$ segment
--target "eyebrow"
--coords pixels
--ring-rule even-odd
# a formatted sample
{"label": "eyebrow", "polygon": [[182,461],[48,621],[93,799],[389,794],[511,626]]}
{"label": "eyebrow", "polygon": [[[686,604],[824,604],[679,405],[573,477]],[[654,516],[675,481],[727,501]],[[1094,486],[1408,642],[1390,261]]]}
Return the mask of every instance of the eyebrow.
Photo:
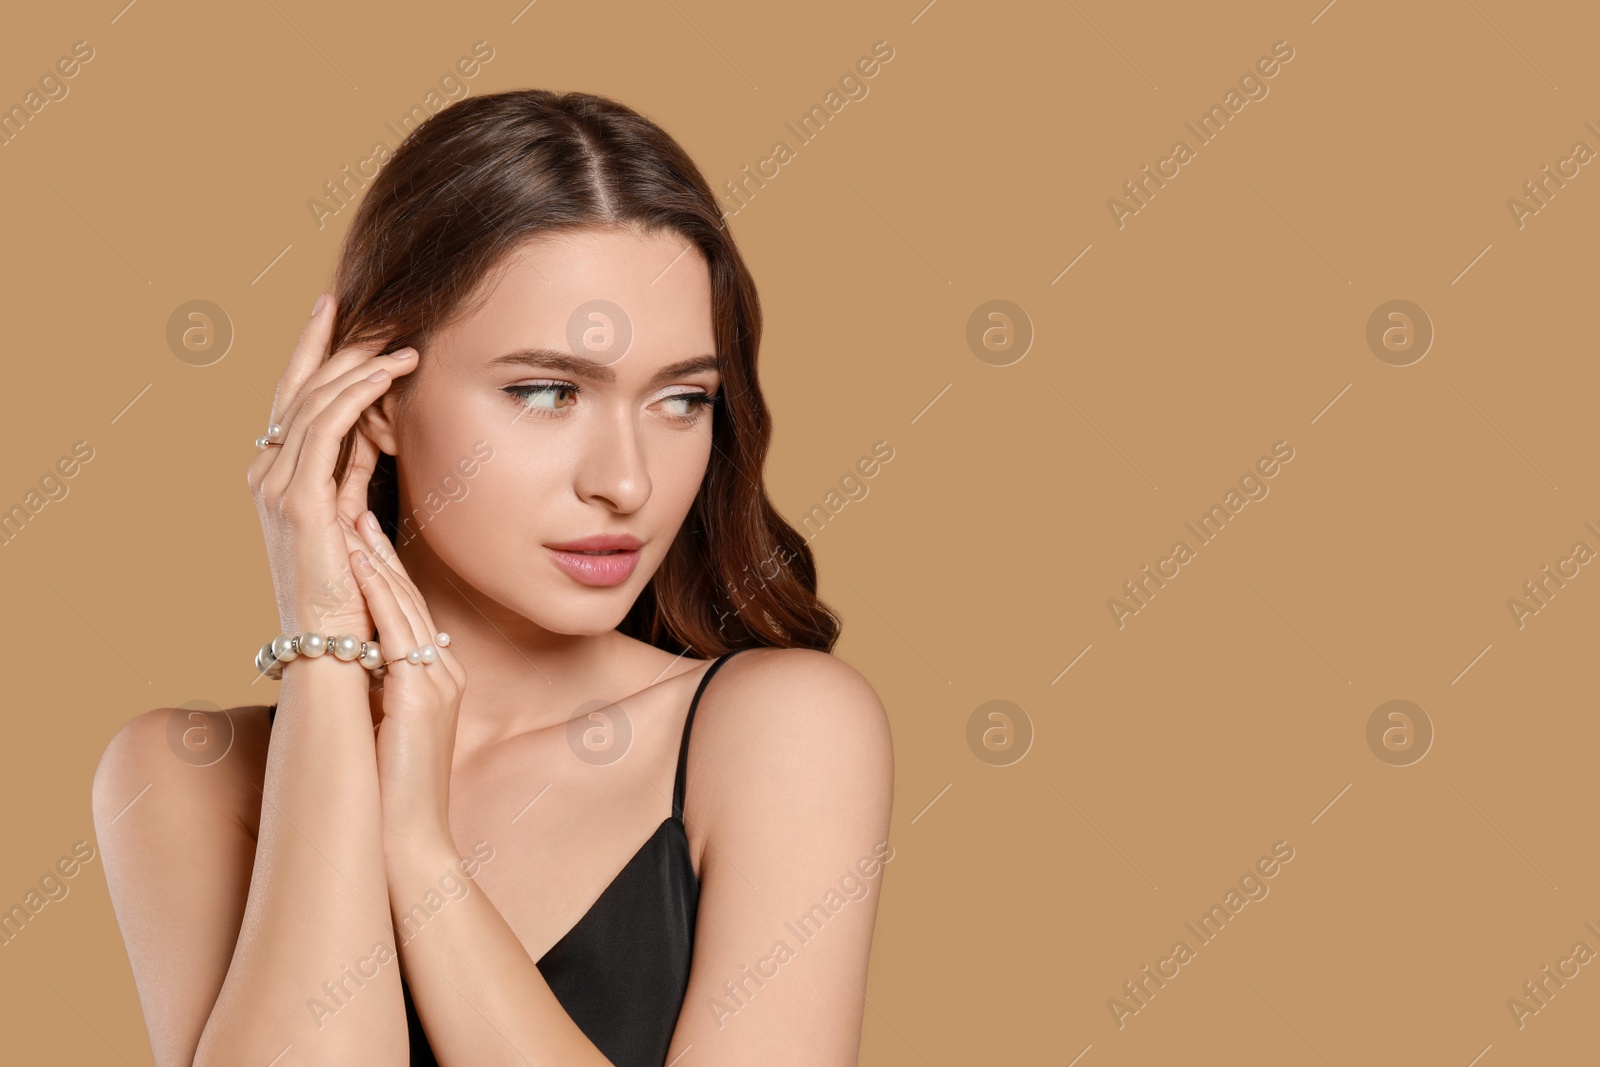
{"label": "eyebrow", "polygon": [[[521,349],[494,357],[487,362],[490,367],[518,365],[559,370],[594,381],[610,383],[617,379],[613,364],[603,363],[558,350],[534,347]],[[716,356],[707,354],[679,361],[662,368],[653,375],[646,386],[652,386],[686,375],[708,370],[717,370],[719,365]]]}

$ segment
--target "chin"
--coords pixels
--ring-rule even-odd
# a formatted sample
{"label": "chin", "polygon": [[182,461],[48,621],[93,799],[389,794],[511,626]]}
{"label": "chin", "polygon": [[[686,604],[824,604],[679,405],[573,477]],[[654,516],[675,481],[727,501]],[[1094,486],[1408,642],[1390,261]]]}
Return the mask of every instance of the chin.
{"label": "chin", "polygon": [[538,598],[538,607],[525,614],[527,618],[548,631],[576,636],[595,636],[616,630],[633,606],[642,587],[631,581],[611,587],[585,587],[563,579],[564,589],[548,591]]}

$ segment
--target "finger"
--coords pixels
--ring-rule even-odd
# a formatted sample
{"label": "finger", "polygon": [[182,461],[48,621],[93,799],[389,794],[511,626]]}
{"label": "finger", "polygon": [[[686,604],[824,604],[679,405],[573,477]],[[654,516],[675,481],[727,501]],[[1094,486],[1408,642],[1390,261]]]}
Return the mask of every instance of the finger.
{"label": "finger", "polygon": [[305,415],[308,405],[314,406],[320,389],[334,382],[365,361],[377,357],[386,343],[380,339],[349,346],[324,359],[299,386],[296,393],[285,401],[284,416],[276,420],[288,432]]}
{"label": "finger", "polygon": [[327,293],[319,294],[319,304],[305,325],[287,366],[278,384],[273,401],[273,422],[286,425],[287,416],[292,413],[303,387],[325,358],[337,309],[337,298]]}
{"label": "finger", "polygon": [[276,458],[275,454],[280,448],[273,446],[259,448],[247,466],[246,473],[247,484],[252,493],[259,492],[268,473],[276,463]]}
{"label": "finger", "polygon": [[378,354],[392,341],[381,338],[372,338],[345,346],[330,356],[329,349],[338,309],[337,298],[332,294],[323,294],[321,305],[307,322],[276,392],[273,407],[274,421],[283,426],[289,426],[309,391],[335,377],[355,363]]}
{"label": "finger", "polygon": [[308,420],[312,418],[345,388],[379,368],[386,368],[397,375],[414,363],[415,349],[408,346],[382,356],[368,351],[352,358],[353,349],[344,350],[317,370],[296,403],[293,411],[283,424],[285,430],[282,440],[286,447],[292,444],[298,426],[302,432]]}
{"label": "finger", "polygon": [[380,565],[364,551],[358,550],[350,555],[350,563],[375,624],[381,651],[386,662],[391,662],[405,657],[410,650],[421,646],[415,624],[396,595],[390,581]]}
{"label": "finger", "polygon": [[[347,556],[356,552],[364,550],[364,542],[358,530],[341,516],[335,516],[344,539]],[[359,597],[359,591],[353,595]],[[341,610],[347,605],[341,604]]]}
{"label": "finger", "polygon": [[[303,334],[301,344],[279,386],[279,397],[274,402],[275,422],[283,427],[276,436],[276,444],[261,450],[261,454],[247,468],[247,481],[253,491],[260,489],[274,495],[283,491],[295,466],[295,461],[285,461],[283,453],[287,450],[292,457],[300,448],[295,426],[306,414],[305,403],[319,387],[337,377],[330,369],[342,366],[349,370],[348,362],[316,364],[308,369],[295,363],[315,348],[308,343],[307,335]],[[282,392],[289,386],[291,374],[298,377],[292,395]],[[289,414],[279,417],[275,413],[282,410],[284,402],[291,409]],[[318,399],[317,406],[322,407],[326,400]],[[327,316],[328,308],[324,307],[320,315]],[[304,380],[306,375],[312,375],[311,381]],[[280,402],[285,395],[289,395],[289,400]]]}
{"label": "finger", "polygon": [[438,630],[422,594],[405,570],[396,550],[384,534],[372,513],[368,510],[357,522],[358,531],[367,543],[369,556],[384,570],[390,586],[398,599],[411,602],[411,612],[423,641],[434,645],[438,655],[437,663],[443,664],[458,684],[465,684],[465,672],[452,652],[437,643]]}
{"label": "finger", "polygon": [[354,436],[354,444],[343,482],[339,486],[337,496],[337,512],[349,525],[353,534],[355,521],[368,506],[368,490],[380,451],[374,442],[357,426]]}
{"label": "finger", "polygon": [[387,565],[391,565],[397,576],[409,582],[399,561],[397,549],[383,531],[374,514],[367,510],[357,516],[356,526],[369,552],[376,561]]}
{"label": "finger", "polygon": [[[269,495],[286,493],[292,479],[309,478],[308,486],[331,476],[336,465],[340,439],[351,429],[362,412],[387,390],[395,376],[405,373],[417,364],[413,349],[405,349],[393,355],[370,357],[343,375],[314,389],[287,432],[275,463],[263,480]],[[389,376],[373,382],[371,375],[381,370]]]}
{"label": "finger", "polygon": [[413,618],[417,619],[418,631],[431,643],[436,632],[424,600],[405,570],[396,550],[377,524],[375,518],[369,510],[358,521],[358,531],[366,544],[369,555],[384,572],[397,596],[408,608]]}
{"label": "finger", "polygon": [[[305,382],[322,362],[329,339],[336,300],[326,293],[321,293],[312,314],[303,328],[287,366],[276,385],[268,425],[286,426]],[[253,492],[264,483],[275,464],[274,446],[262,449],[247,467],[247,482]],[[281,429],[274,438],[281,441],[283,433]]]}
{"label": "finger", "polygon": [[261,478],[262,493],[268,501],[281,500],[298,484],[300,493],[313,492],[312,483],[296,481],[295,474],[302,467],[301,456],[305,453],[320,457],[330,474],[337,460],[338,445],[337,436],[331,437],[337,420],[354,405],[356,410],[348,416],[351,425],[358,416],[359,412],[376,400],[389,386],[391,378],[385,377],[377,381],[359,379],[345,388],[345,392],[329,400],[319,399],[317,414],[323,416],[319,425],[315,416],[308,414],[303,422],[292,429],[282,445],[268,449],[273,455],[272,465]]}
{"label": "finger", "polygon": [[367,543],[369,553],[379,566],[386,569],[388,578],[398,597],[409,604],[428,641],[432,642],[437,632],[424,599],[405,569],[395,548],[377,524],[369,510],[358,523],[359,532]]}

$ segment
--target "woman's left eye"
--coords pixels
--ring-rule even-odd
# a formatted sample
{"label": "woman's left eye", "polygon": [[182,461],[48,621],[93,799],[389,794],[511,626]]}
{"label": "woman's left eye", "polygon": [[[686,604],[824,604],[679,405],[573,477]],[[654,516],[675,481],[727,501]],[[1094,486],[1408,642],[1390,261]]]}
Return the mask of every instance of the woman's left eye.
{"label": "woman's left eye", "polygon": [[703,411],[711,408],[719,398],[703,391],[696,392],[676,394],[663,399],[664,404],[685,404],[686,408],[673,411],[673,417],[684,422],[694,422]]}

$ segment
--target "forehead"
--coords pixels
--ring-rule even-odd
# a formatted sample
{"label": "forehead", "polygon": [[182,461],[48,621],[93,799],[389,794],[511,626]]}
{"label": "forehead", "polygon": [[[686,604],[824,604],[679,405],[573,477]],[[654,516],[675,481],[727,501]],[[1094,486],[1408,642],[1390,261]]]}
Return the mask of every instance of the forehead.
{"label": "forehead", "polygon": [[448,360],[479,362],[523,347],[543,347],[604,359],[607,350],[596,345],[627,343],[625,354],[615,362],[618,374],[645,373],[660,365],[715,351],[708,267],[702,254],[684,237],[668,231],[646,237],[631,229],[595,228],[543,235],[521,243],[485,281],[489,294],[474,311],[440,333],[437,340]]}

